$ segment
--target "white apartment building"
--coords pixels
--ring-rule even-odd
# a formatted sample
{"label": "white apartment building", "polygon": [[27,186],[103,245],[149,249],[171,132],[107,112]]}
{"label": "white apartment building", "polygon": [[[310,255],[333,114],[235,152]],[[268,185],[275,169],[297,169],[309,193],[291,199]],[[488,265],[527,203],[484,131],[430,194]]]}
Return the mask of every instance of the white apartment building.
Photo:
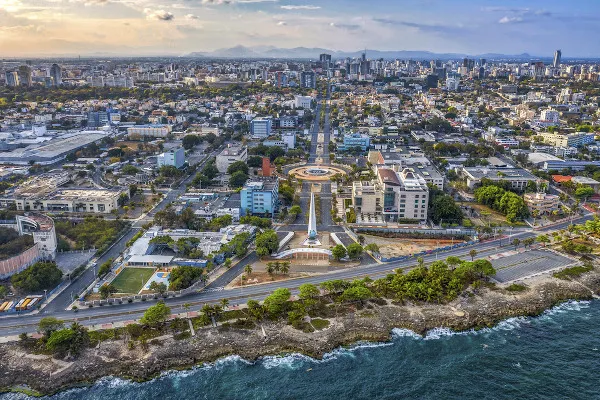
{"label": "white apartment building", "polygon": [[427,181],[412,168],[405,168],[399,171],[388,168],[377,168],[377,180],[373,182],[354,182],[352,194],[354,207],[357,214],[371,214],[382,215],[385,221],[396,222],[404,220],[411,220],[426,221],[429,196]]}
{"label": "white apartment building", "polygon": [[559,122],[559,112],[555,110],[547,109],[543,110],[542,109],[540,116],[540,120],[543,121],[550,122],[554,124],[558,124]]}
{"label": "white apartment building", "polygon": [[295,108],[301,108],[310,109],[312,105],[312,97],[308,96],[295,96],[294,103]]}
{"label": "white apartment building", "polygon": [[127,130],[129,136],[133,136],[137,135],[140,136],[161,137],[165,137],[172,131],[172,127],[169,125],[137,125],[129,128]]}

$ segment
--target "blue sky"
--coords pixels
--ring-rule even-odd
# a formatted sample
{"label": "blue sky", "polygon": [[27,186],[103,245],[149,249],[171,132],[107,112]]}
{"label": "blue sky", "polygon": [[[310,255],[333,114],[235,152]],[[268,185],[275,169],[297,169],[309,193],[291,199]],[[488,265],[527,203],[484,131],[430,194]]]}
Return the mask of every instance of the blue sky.
{"label": "blue sky", "polygon": [[0,0],[0,48],[3,54],[9,56],[44,54],[86,54],[104,52],[132,55],[151,54],[183,54],[193,51],[206,51],[235,45],[293,47],[300,46],[352,51],[364,48],[386,50],[422,50],[476,54],[491,52],[509,54],[527,53],[540,56],[551,56],[554,50],[561,48],[565,57],[600,56],[600,0],[559,1],[555,0],[492,1],[484,0],[182,0]]}

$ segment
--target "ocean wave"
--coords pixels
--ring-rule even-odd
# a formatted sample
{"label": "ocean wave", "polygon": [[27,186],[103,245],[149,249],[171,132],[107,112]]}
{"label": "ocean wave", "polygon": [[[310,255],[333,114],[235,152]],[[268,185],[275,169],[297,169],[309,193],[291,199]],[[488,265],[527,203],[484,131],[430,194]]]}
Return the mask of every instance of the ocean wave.
{"label": "ocean wave", "polygon": [[288,355],[282,356],[265,356],[260,359],[260,365],[266,369],[270,369],[274,368],[283,367],[290,369],[296,369],[303,366],[307,362],[317,361],[305,355],[298,353],[293,353]]}
{"label": "ocean wave", "polygon": [[392,334],[391,334],[393,339],[405,337],[408,337],[416,339],[423,339],[423,337],[415,332],[411,330],[403,328],[395,328],[393,329],[392,330]]}
{"label": "ocean wave", "polygon": [[590,307],[591,301],[584,300],[580,301],[572,300],[568,301],[560,304],[548,310],[544,311],[543,316],[551,316],[571,311],[581,311]]}

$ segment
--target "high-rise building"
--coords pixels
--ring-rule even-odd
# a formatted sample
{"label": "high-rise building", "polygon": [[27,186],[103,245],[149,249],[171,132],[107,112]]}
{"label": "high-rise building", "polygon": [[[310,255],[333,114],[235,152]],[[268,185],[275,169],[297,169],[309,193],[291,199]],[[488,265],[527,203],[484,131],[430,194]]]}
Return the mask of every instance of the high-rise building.
{"label": "high-rise building", "polygon": [[562,53],[560,49],[558,50],[556,50],[554,54],[553,67],[555,68],[559,68],[561,64],[561,61]]}
{"label": "high-rise building", "polygon": [[277,71],[276,73],[275,71],[275,81],[276,87],[287,87],[288,85],[288,80],[287,75],[285,72],[281,71]]}
{"label": "high-rise building", "polygon": [[324,54],[320,54],[319,60],[322,67],[322,68],[327,69],[331,68],[332,57],[331,54],[327,54],[323,53]]}
{"label": "high-rise building", "polygon": [[31,69],[28,65],[23,65],[18,68],[17,74],[18,72],[19,83],[21,86],[25,86],[30,87],[32,84],[32,74]]}
{"label": "high-rise building", "polygon": [[60,86],[62,83],[62,68],[57,64],[53,64],[50,69],[50,77],[52,78],[54,87],[55,86]]}
{"label": "high-rise building", "polygon": [[279,202],[278,193],[279,186],[278,177],[272,178],[265,178],[258,180],[253,180],[246,183],[240,193],[241,195],[241,210],[243,215],[252,215],[271,216],[277,211]]}
{"label": "high-rise building", "polygon": [[314,71],[303,71],[301,74],[301,87],[306,88],[316,88],[316,77]]}
{"label": "high-rise building", "polygon": [[19,76],[17,72],[15,71],[8,71],[5,73],[6,85],[10,87],[15,87],[19,85]]}

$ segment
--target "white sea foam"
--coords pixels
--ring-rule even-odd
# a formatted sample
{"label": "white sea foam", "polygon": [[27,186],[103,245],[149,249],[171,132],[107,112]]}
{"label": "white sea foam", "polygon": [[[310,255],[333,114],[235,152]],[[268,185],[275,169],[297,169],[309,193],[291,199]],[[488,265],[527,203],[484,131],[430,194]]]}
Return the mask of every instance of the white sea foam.
{"label": "white sea foam", "polygon": [[280,367],[285,367],[289,369],[296,369],[303,366],[307,362],[315,361],[315,360],[307,356],[297,353],[293,353],[285,356],[266,356],[260,359],[260,363],[264,368],[269,369]]}
{"label": "white sea foam", "polygon": [[393,329],[392,330],[392,338],[411,337],[409,338],[419,339],[423,339],[423,337],[415,332],[411,330],[402,328],[395,328]]}
{"label": "white sea foam", "polygon": [[581,311],[590,307],[591,301],[579,301],[571,300],[560,304],[550,309],[545,311],[542,315],[547,316],[551,316],[571,311]]}

